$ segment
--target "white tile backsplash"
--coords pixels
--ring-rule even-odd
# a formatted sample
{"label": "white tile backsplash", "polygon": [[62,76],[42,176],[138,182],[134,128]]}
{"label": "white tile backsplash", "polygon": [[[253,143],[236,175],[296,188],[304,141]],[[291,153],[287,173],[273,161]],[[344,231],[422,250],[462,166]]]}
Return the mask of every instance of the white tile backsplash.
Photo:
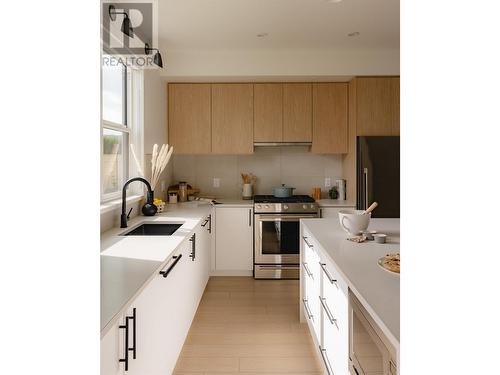
{"label": "white tile backsplash", "polygon": [[[305,194],[310,195],[313,187],[321,187],[324,196],[326,196],[328,189],[324,187],[326,177],[331,178],[332,183],[337,179],[342,177],[342,168],[341,155],[319,155],[311,153],[308,147],[262,147],[256,148],[254,154],[248,155],[174,155],[173,162],[172,181],[173,185],[179,181],[186,181],[190,184],[201,189],[202,194],[228,198],[237,198],[241,196],[242,184],[240,173],[253,174],[257,176],[258,180],[254,187],[254,194],[272,194],[272,188],[283,183],[296,188],[293,194]],[[213,177],[220,178],[220,188],[213,188]]]}

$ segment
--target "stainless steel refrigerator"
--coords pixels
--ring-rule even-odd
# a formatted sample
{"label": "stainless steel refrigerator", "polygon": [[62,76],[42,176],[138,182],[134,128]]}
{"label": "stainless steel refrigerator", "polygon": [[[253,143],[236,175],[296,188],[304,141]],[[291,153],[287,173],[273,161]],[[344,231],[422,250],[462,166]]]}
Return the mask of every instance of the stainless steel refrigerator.
{"label": "stainless steel refrigerator", "polygon": [[376,201],[379,205],[372,213],[372,217],[379,218],[400,218],[400,136],[359,136],[357,139],[357,156],[356,160],[357,174],[357,209],[366,209],[372,202]]}

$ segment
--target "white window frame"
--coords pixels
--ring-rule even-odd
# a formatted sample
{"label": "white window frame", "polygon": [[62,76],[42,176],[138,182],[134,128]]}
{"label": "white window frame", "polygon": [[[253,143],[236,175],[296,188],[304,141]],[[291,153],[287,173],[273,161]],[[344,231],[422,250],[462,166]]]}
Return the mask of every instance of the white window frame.
{"label": "white window frame", "polygon": [[[103,108],[102,89],[102,69],[101,72],[101,94],[100,98],[101,114],[100,139],[100,177],[100,187],[101,203],[106,203],[115,200],[120,199],[122,192],[120,188],[117,192],[109,193],[104,194],[103,145],[103,131],[106,129],[122,132],[123,136],[123,168],[122,175],[124,180],[119,182],[122,186],[130,177],[143,176],[139,173],[139,169],[136,165],[135,160],[131,160],[130,149],[130,145],[134,144],[134,150],[138,160],[140,169],[143,170],[143,101],[144,94],[143,83],[143,71],[137,70],[126,67],[125,73],[126,73],[125,79],[126,83],[125,95],[126,111],[124,124],[121,124],[102,119]],[[129,189],[129,195],[143,195],[143,188],[140,186],[131,186]]]}

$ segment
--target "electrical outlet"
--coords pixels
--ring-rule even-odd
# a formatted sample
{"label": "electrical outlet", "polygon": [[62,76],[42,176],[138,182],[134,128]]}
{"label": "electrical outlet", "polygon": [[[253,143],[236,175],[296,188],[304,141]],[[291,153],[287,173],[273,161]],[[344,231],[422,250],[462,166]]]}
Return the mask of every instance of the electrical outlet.
{"label": "electrical outlet", "polygon": [[326,188],[330,188],[332,186],[331,179],[332,178],[327,178],[329,177],[325,178],[325,186]]}
{"label": "electrical outlet", "polygon": [[214,177],[213,180],[213,187],[215,188],[219,188],[220,186],[220,178],[218,178]]}

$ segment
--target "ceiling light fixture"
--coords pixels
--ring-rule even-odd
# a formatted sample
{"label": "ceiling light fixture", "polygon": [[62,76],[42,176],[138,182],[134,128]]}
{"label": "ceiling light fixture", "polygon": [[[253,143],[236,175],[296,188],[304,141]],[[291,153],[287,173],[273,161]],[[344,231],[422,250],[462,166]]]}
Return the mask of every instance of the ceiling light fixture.
{"label": "ceiling light fixture", "polygon": [[113,5],[109,5],[108,10],[109,15],[111,20],[114,21],[116,20],[116,15],[118,14],[122,14],[125,16],[122,22],[121,31],[126,35],[132,38],[134,37],[134,33],[130,18],[129,18],[128,14],[124,11],[121,12],[117,11],[115,6]]}
{"label": "ceiling light fixture", "polygon": [[324,0],[328,3],[339,3],[343,0]]}
{"label": "ceiling light fixture", "polygon": [[149,47],[149,44],[146,43],[145,46],[145,54],[148,55],[152,52],[151,51],[155,50],[157,51],[154,56],[153,58],[153,62],[158,66],[161,68],[163,68],[163,66],[161,54],[160,55],[159,49],[155,48]]}
{"label": "ceiling light fixture", "polygon": [[265,33],[260,33],[256,35],[256,36],[260,38],[267,37],[268,35],[268,33],[263,32]]}
{"label": "ceiling light fixture", "polygon": [[359,32],[355,31],[357,32],[353,32],[346,34],[350,37],[355,37],[360,35],[360,32]]}

